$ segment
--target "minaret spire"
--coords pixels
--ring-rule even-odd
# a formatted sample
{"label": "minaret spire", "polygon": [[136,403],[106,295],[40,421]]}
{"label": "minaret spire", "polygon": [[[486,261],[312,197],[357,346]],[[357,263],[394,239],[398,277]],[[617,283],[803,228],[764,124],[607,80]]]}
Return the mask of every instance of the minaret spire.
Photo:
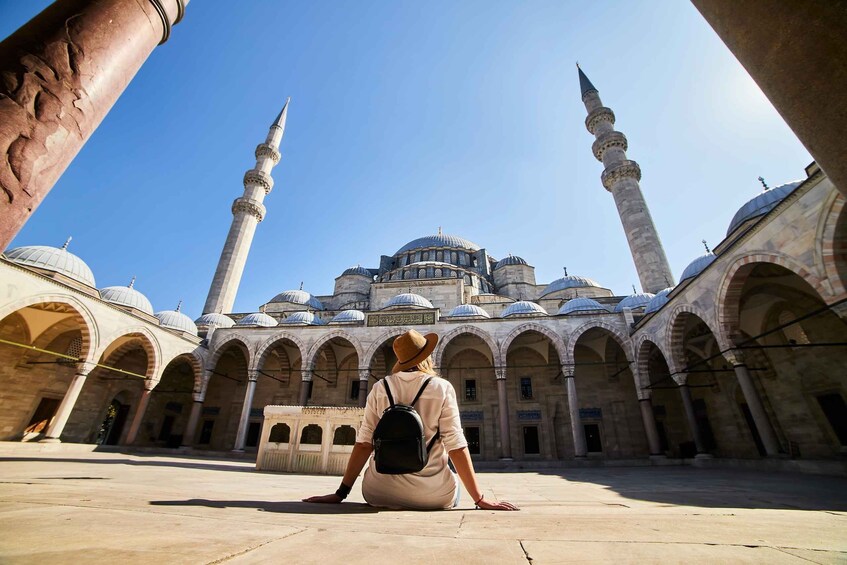
{"label": "minaret spire", "polygon": [[204,308],[202,313],[228,313],[232,310],[257,224],[263,220],[266,212],[263,201],[273,188],[273,179],[270,174],[272,169],[281,159],[279,148],[284,132],[290,98],[288,98],[279,114],[270,127],[265,142],[258,145],[255,151],[256,166],[245,173],[243,181],[244,187],[244,194],[232,203],[233,220],[223,248]]}
{"label": "minaret spire", "polygon": [[631,251],[642,288],[646,292],[655,293],[673,284],[674,279],[659,237],[640,187],[641,171],[639,165],[634,161],[627,159],[626,152],[628,144],[625,136],[614,129],[615,117],[611,109],[603,106],[597,90],[579,66],[577,65],[582,100],[588,112],[586,127],[596,138],[592,147],[595,157],[604,164],[605,168],[601,176],[602,185],[613,195]]}

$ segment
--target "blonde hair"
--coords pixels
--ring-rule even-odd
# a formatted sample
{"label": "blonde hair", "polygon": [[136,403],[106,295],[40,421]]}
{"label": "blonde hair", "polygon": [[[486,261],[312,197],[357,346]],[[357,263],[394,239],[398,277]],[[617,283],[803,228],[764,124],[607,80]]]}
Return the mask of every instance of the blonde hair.
{"label": "blonde hair", "polygon": [[434,363],[431,356],[429,356],[417,364],[417,370],[421,371],[421,372],[436,376],[439,376],[434,367]]}

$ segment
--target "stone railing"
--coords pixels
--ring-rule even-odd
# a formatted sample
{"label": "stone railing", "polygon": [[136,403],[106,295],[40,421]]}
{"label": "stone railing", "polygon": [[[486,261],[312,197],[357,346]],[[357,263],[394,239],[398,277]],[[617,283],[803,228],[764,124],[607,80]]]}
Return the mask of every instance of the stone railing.
{"label": "stone railing", "polygon": [[364,408],[293,406],[266,406],[264,410],[264,421],[256,464],[256,470],[317,474],[343,475],[353,444],[364,414]]}

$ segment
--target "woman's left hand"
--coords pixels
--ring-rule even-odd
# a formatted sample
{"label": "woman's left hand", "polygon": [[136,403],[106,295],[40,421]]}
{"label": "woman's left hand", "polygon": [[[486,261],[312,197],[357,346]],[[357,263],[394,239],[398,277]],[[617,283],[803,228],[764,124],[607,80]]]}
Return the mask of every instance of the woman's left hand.
{"label": "woman's left hand", "polygon": [[482,498],[476,503],[476,507],[480,509],[487,510],[517,511],[519,508],[512,504],[508,502],[490,502]]}
{"label": "woman's left hand", "polygon": [[342,502],[342,500],[337,494],[333,493],[328,495],[318,496],[313,496],[302,500],[303,502],[312,503],[320,503],[337,504]]}

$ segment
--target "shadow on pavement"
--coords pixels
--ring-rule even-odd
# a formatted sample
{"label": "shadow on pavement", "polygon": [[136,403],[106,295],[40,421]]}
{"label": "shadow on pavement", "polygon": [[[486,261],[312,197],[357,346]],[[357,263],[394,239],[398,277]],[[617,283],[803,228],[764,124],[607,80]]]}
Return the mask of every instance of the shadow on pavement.
{"label": "shadow on pavement", "polygon": [[[104,459],[92,458],[88,459],[84,458],[25,457],[0,457],[0,462],[34,462],[45,463],[54,462],[92,464],[120,464],[132,466],[148,466],[171,467],[194,469],[226,471],[256,473],[255,468],[251,465],[247,466],[241,462],[230,464],[223,463],[219,461],[209,462],[200,459],[189,462],[182,460],[175,461],[163,460],[151,460],[123,458],[112,458]],[[138,454],[132,457],[139,458]]]}
{"label": "shadow on pavement", "polygon": [[263,501],[223,500],[189,499],[187,500],[178,500],[150,501],[149,505],[160,506],[202,506],[212,508],[254,508],[260,511],[299,514],[349,514],[376,513],[381,510],[363,503],[347,502],[340,504],[320,504],[295,501],[283,501],[279,502]]}

